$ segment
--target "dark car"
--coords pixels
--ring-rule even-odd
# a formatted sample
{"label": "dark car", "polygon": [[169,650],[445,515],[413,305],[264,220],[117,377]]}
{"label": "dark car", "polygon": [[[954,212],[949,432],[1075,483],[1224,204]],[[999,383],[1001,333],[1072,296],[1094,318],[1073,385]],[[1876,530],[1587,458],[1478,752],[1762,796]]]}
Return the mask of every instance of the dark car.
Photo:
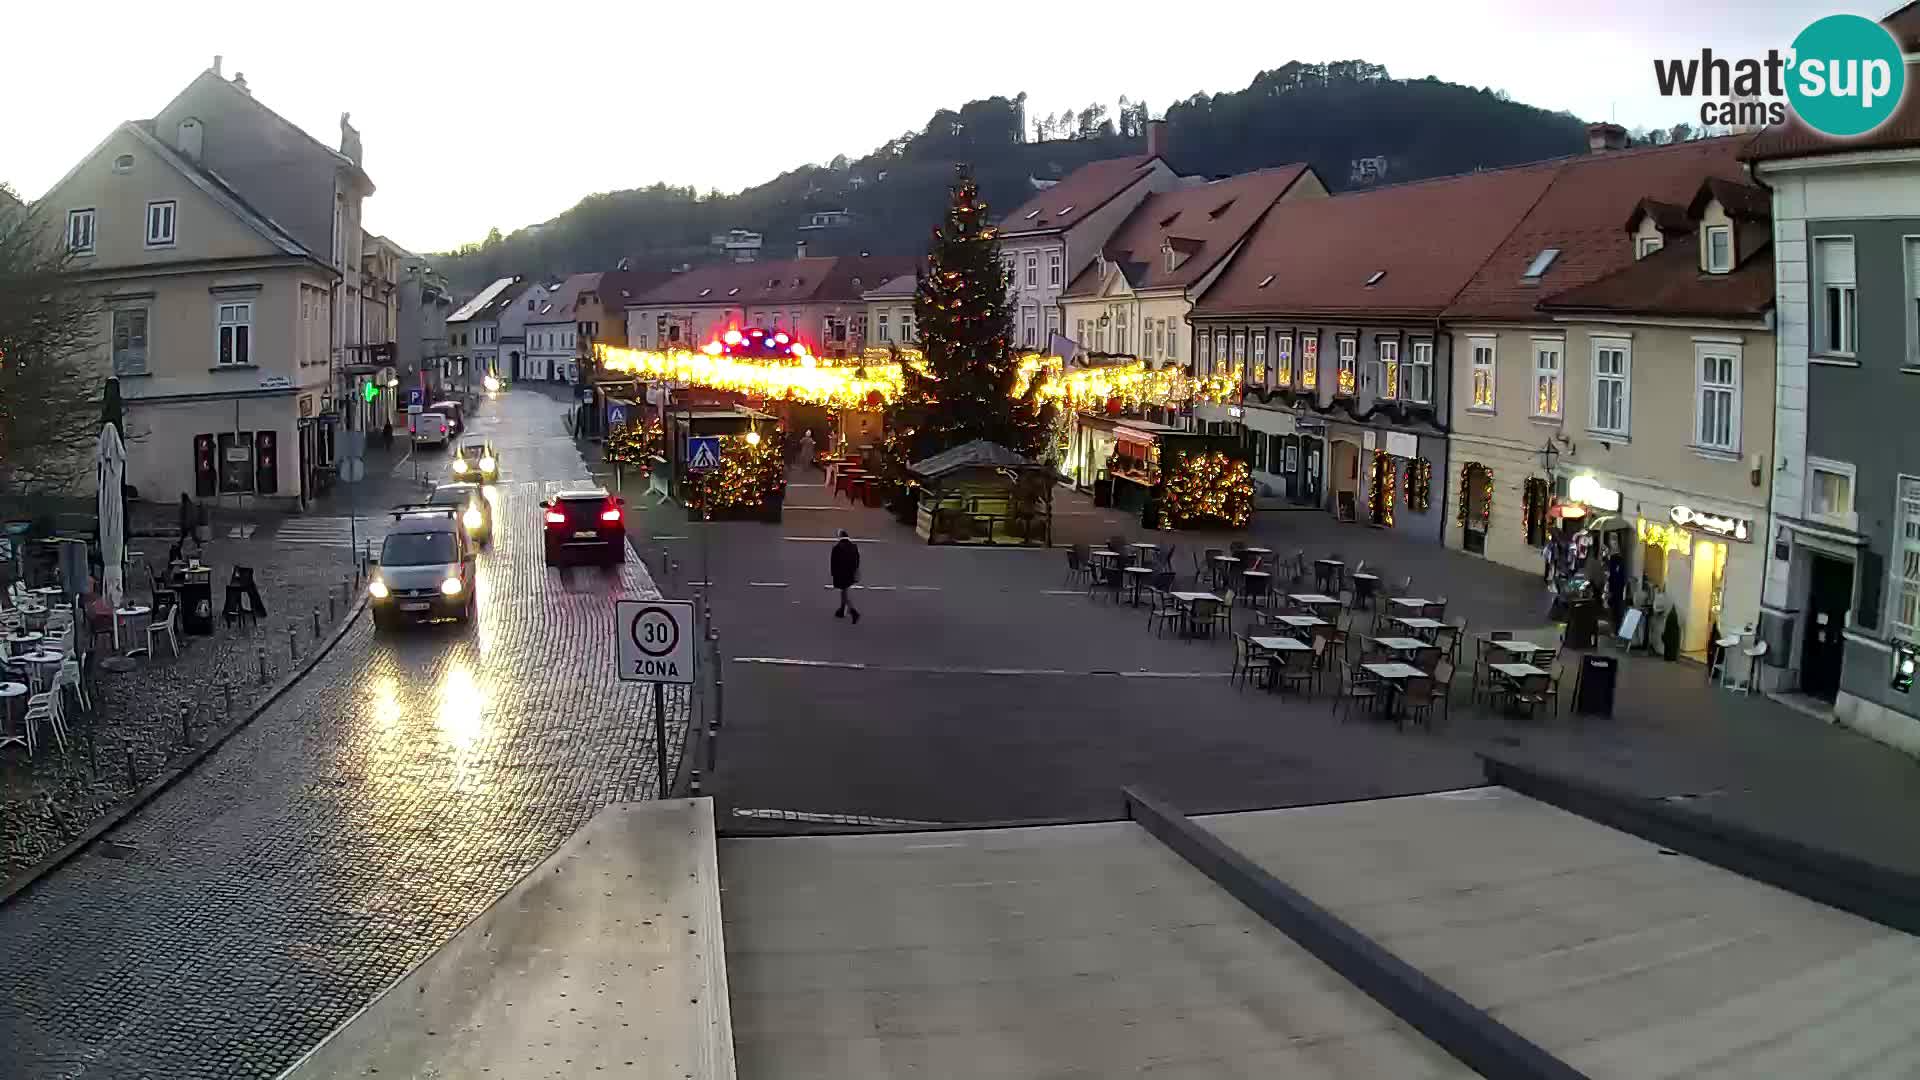
{"label": "dark car", "polygon": [[431,505],[452,507],[460,513],[460,519],[471,539],[483,545],[489,544],[493,533],[492,507],[481,484],[468,482],[438,484],[427,501]]}
{"label": "dark car", "polygon": [[445,416],[448,422],[450,436],[457,437],[465,430],[464,419],[464,407],[460,402],[453,400],[444,400],[431,404],[426,411],[438,412]]}
{"label": "dark car", "polygon": [[540,504],[543,510],[546,564],[557,565],[568,555],[581,555],[606,565],[618,565],[627,558],[624,501],[602,489],[583,487],[561,491]]}
{"label": "dark car", "polygon": [[377,629],[385,630],[403,622],[450,618],[469,623],[474,616],[475,560],[472,546],[454,508],[443,506],[407,506],[394,509],[394,524],[384,541],[380,558],[369,585],[372,618]]}

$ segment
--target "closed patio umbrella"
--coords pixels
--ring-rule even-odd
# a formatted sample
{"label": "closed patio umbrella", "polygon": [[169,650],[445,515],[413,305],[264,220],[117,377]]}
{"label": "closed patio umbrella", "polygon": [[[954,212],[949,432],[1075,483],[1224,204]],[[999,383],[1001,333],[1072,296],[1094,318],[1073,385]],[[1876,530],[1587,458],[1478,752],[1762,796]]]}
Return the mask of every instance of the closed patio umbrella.
{"label": "closed patio umbrella", "polygon": [[103,570],[102,592],[110,605],[116,609],[122,605],[125,591],[124,572],[126,537],[125,507],[122,490],[125,474],[126,451],[121,435],[113,424],[104,424],[97,446],[97,509],[99,521],[99,540]]}

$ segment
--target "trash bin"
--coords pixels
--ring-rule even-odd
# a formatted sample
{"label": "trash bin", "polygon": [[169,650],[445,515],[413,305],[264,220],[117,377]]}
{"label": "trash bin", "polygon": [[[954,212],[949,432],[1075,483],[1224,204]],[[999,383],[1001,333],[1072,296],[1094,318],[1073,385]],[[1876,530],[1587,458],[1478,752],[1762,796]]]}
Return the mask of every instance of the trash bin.
{"label": "trash bin", "polygon": [[1594,648],[1596,642],[1600,605],[1597,600],[1586,597],[1571,599],[1568,606],[1564,645],[1568,647],[1585,650]]}
{"label": "trash bin", "polygon": [[213,634],[213,614],[211,604],[211,589],[209,576],[204,574],[191,574],[177,588],[180,606],[180,629],[187,634],[204,636]]}
{"label": "trash bin", "polygon": [[1588,655],[1583,657],[1577,679],[1572,706],[1574,714],[1610,717],[1613,709],[1619,659],[1605,655]]}

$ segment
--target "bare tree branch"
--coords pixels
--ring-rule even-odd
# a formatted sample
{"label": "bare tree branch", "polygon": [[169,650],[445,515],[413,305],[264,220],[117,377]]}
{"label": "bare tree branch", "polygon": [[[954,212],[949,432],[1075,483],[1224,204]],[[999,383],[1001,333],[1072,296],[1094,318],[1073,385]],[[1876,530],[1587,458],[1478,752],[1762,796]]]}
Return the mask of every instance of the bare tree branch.
{"label": "bare tree branch", "polygon": [[33,210],[20,204],[5,185],[0,183],[0,494],[22,496],[59,495],[75,489],[93,467],[89,452],[98,434],[102,379],[90,357],[98,336],[100,303],[72,273],[72,258],[59,232]]}

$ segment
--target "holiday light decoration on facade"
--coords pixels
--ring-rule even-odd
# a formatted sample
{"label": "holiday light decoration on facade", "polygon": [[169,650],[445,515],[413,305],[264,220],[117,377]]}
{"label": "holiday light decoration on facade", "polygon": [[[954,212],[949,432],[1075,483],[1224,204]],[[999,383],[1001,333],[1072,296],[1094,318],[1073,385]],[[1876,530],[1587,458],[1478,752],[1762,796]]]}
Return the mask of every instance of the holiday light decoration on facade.
{"label": "holiday light decoration on facade", "polygon": [[1394,522],[1394,508],[1397,472],[1390,457],[1384,449],[1375,449],[1370,464],[1368,499],[1370,513],[1374,524],[1390,528]]}
{"label": "holiday light decoration on facade", "polygon": [[1216,450],[1177,454],[1171,468],[1162,472],[1166,477],[1164,510],[1168,522],[1177,527],[1221,521],[1234,528],[1245,527],[1251,518],[1253,503],[1253,483],[1247,463]]}
{"label": "holiday light decoration on facade", "polygon": [[1481,463],[1469,461],[1463,465],[1460,476],[1460,496],[1456,510],[1456,523],[1464,528],[1467,523],[1467,509],[1470,503],[1472,479],[1477,472],[1481,478],[1480,494],[1479,531],[1487,531],[1493,497],[1493,473]]}
{"label": "holiday light decoration on facade", "polygon": [[1417,513],[1424,514],[1430,510],[1432,469],[1431,461],[1423,457],[1411,460],[1407,465],[1406,491],[1406,502],[1409,509]]}

